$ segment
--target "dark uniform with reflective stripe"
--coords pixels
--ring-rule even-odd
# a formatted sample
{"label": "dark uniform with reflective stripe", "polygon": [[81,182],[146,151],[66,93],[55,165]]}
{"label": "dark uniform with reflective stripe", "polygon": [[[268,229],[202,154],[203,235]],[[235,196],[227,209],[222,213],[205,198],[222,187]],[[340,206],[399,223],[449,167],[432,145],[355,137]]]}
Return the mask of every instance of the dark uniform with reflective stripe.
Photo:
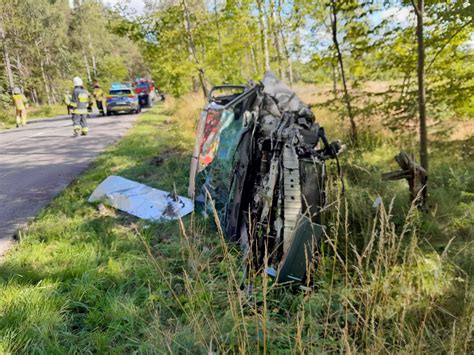
{"label": "dark uniform with reflective stripe", "polygon": [[82,87],[75,86],[73,91],[71,100],[72,114],[73,126],[74,134],[78,135],[80,131],[85,136],[88,132],[87,120],[86,118],[88,111],[89,100],[90,95],[88,91]]}

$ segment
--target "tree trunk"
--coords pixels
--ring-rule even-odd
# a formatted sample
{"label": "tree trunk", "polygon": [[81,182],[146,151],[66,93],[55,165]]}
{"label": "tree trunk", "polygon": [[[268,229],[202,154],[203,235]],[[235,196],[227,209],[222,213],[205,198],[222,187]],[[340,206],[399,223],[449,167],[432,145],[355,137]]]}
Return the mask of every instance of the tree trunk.
{"label": "tree trunk", "polygon": [[55,91],[55,86],[51,84],[51,78],[47,78],[50,80],[48,80],[50,84],[49,86],[50,88],[51,94],[52,92],[51,99],[52,103],[55,104],[57,103],[57,101],[56,97],[58,96],[56,90]]}
{"label": "tree trunk", "polygon": [[19,81],[19,85],[23,88],[25,88],[25,83],[24,79],[28,77],[28,76],[25,72],[24,67],[21,62],[20,59],[19,55],[17,54],[14,60],[16,63],[16,67],[19,74],[18,81]]}
{"label": "tree trunk", "polygon": [[337,98],[337,69],[336,65],[332,62],[331,63],[332,70],[333,88],[333,93],[336,100]]}
{"label": "tree trunk", "polygon": [[39,60],[41,75],[45,92],[48,104],[49,105],[51,105],[51,101],[50,92],[47,79],[46,73],[44,67],[44,62],[43,58],[46,57],[42,55],[39,45],[42,41],[42,39],[38,39],[40,40],[35,41],[35,45],[38,56],[40,58],[40,62]]}
{"label": "tree trunk", "polygon": [[258,70],[259,64],[257,57],[255,53],[255,49],[252,44],[251,46],[250,44],[250,48],[251,64],[253,65],[251,65],[253,73],[253,75],[257,75],[258,74]]}
{"label": "tree trunk", "polygon": [[191,58],[194,62],[196,66],[198,71],[198,75],[200,83],[204,97],[208,97],[208,92],[206,84],[205,74],[204,70],[200,64],[196,51],[195,43],[194,42],[192,33],[190,17],[189,8],[186,0],[182,0],[183,11],[184,17],[184,22],[186,34],[188,42],[188,47]]}
{"label": "tree trunk", "polygon": [[257,0],[257,4],[258,8],[259,16],[258,15],[259,22],[263,36],[262,37],[262,44],[264,52],[265,66],[265,71],[269,71],[270,69],[270,60],[268,44],[268,25],[266,22],[266,18],[264,10],[262,6],[262,4],[261,0]]}
{"label": "tree trunk", "polygon": [[33,102],[35,105],[39,105],[39,102],[37,93],[36,88],[33,88],[32,91],[32,96]]}
{"label": "tree trunk", "polygon": [[[55,88],[53,84],[53,81],[50,75],[46,75],[46,77],[49,89],[50,95],[50,99],[52,104],[56,104],[57,102],[56,97],[56,93]],[[49,52],[48,49],[44,49],[45,53],[44,57],[46,58],[46,63],[49,67],[51,64],[51,57]]]}
{"label": "tree trunk", "polygon": [[222,68],[225,68],[224,51],[223,52],[221,30],[219,22],[219,16],[217,8],[217,0],[214,0],[214,17],[218,38],[218,45],[221,63]]}
{"label": "tree trunk", "polygon": [[286,39],[283,29],[283,22],[281,16],[281,10],[282,6],[281,4],[281,0],[278,0],[278,26],[286,59],[287,63],[287,69],[288,79],[290,87],[292,87],[294,79],[293,77],[293,73],[292,62],[290,56]]}
{"label": "tree trunk", "polygon": [[97,70],[96,59],[95,55],[92,55],[92,67],[93,71],[94,79],[97,78]]}
{"label": "tree trunk", "polygon": [[89,83],[91,83],[92,82],[91,73],[88,61],[85,50],[83,50],[83,58],[86,69],[87,77]]}
{"label": "tree trunk", "polygon": [[41,76],[42,74],[43,83],[47,99],[48,105],[51,105],[51,99],[50,92],[47,80],[46,74],[44,68],[44,63],[42,59],[40,61]]}
{"label": "tree trunk", "polygon": [[418,86],[419,116],[420,132],[420,161],[421,165],[426,172],[428,172],[428,140],[427,135],[426,112],[426,103],[425,80],[425,72],[424,68],[425,62],[425,54],[423,30],[424,30],[423,20],[424,10],[424,0],[417,0],[417,4],[412,2],[416,15],[417,21],[416,30],[418,46],[418,62],[417,66]]}
{"label": "tree trunk", "polygon": [[[194,63],[193,52],[188,36],[188,23],[186,20],[186,16],[184,10],[183,11],[183,23],[185,31],[187,38],[188,58],[190,63]],[[199,84],[197,79],[194,73],[192,73],[192,79],[191,77],[192,83],[192,88],[193,92],[198,92],[199,88]]]}
{"label": "tree trunk", "polygon": [[351,139],[353,143],[357,143],[357,129],[353,112],[351,104],[351,100],[349,95],[342,56],[340,49],[339,44],[337,37],[337,13],[336,0],[331,0],[331,11],[332,9],[331,18],[332,32],[333,42],[335,47],[343,85],[344,93],[344,99],[346,106],[347,112],[350,120],[351,130]]}
{"label": "tree trunk", "polygon": [[97,73],[96,58],[94,54],[94,49],[92,43],[90,32],[88,34],[88,46],[89,50],[92,61],[92,73],[95,80],[97,77]]}
{"label": "tree trunk", "polygon": [[11,66],[9,52],[6,43],[6,36],[2,26],[0,24],[0,37],[2,41],[2,48],[3,56],[8,83],[10,89],[11,91],[14,87],[14,80],[12,71]]}
{"label": "tree trunk", "polygon": [[270,2],[270,9],[271,21],[269,21],[267,16],[267,23],[269,24],[269,28],[273,38],[273,42],[276,54],[278,67],[277,68],[280,79],[283,79],[282,64],[282,58],[279,34],[279,28],[274,6],[273,2],[271,0]]}

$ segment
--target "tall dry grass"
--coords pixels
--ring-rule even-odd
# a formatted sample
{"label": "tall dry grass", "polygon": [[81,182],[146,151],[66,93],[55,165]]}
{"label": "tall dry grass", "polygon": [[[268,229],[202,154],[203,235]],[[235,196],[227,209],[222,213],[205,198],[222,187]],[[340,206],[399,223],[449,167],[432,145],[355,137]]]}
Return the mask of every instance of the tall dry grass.
{"label": "tall dry grass", "polygon": [[[194,214],[190,221],[180,222],[179,263],[183,269],[173,274],[143,237],[150,260],[171,290],[170,297],[174,300],[163,305],[172,314],[169,326],[164,327],[162,321],[157,321],[149,331],[147,340],[171,352],[187,351],[201,353],[324,353],[333,352],[356,353],[442,353],[459,354],[472,352],[473,312],[473,294],[468,275],[449,258],[451,243],[447,244],[442,251],[427,248],[423,232],[423,217],[413,205],[405,212],[392,200],[375,208],[363,204],[361,196],[377,189],[371,180],[361,181],[368,172],[361,166],[347,178],[352,188],[342,197],[331,180],[330,204],[325,217],[326,233],[313,289],[304,291],[278,285],[263,272],[253,272],[246,278],[251,281],[243,290],[244,268],[239,248],[226,242],[220,228],[214,229],[211,223]],[[194,129],[197,113],[203,105],[197,103],[199,96],[191,96],[170,104],[179,125],[185,129]],[[368,135],[368,139],[362,143],[368,150],[359,160],[368,159],[370,151],[385,150],[384,157],[392,152],[380,143],[388,140]],[[340,122],[329,111],[321,110],[316,112],[330,131],[341,133]],[[219,226],[216,212],[212,219]]]}
{"label": "tall dry grass", "polygon": [[[214,353],[219,352],[258,353],[324,353],[333,352],[356,353],[442,353],[461,354],[472,350],[472,297],[467,290],[457,298],[465,308],[461,315],[453,315],[445,304],[464,279],[443,254],[421,252],[419,245],[416,207],[411,208],[400,231],[391,220],[392,206],[386,207],[382,204],[373,212],[366,243],[360,245],[354,240],[348,213],[348,199],[337,198],[322,247],[322,255],[315,279],[315,287],[310,291],[298,291],[277,284],[263,272],[250,274],[251,286],[242,291],[243,271],[239,252],[226,242],[219,227],[216,235],[217,243],[211,251],[204,231],[197,221],[197,216],[187,225],[181,221],[180,249],[183,265],[180,294],[171,293],[177,309],[172,329],[159,341],[165,341],[167,350],[179,352],[180,344],[194,344],[190,351]],[[175,289],[176,275],[169,274],[145,241],[150,259],[171,289]]]}
{"label": "tall dry grass", "polygon": [[178,99],[170,96],[166,100],[164,104],[164,109],[163,113],[173,117],[173,122],[184,132],[194,132],[197,125],[199,115],[205,103],[204,97],[199,93],[190,93]]}

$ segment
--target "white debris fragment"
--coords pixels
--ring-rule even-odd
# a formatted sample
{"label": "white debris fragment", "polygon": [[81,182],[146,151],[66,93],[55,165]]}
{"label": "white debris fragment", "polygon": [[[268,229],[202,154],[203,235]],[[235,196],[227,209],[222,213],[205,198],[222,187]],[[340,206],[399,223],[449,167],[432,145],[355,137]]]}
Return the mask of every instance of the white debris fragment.
{"label": "white debris fragment", "polygon": [[143,184],[117,176],[109,176],[97,187],[88,200],[90,202],[99,201],[120,210],[140,218],[156,221],[167,221],[180,218],[192,212],[194,208],[193,201],[188,198],[182,197],[175,194],[153,188]]}
{"label": "white debris fragment", "polygon": [[376,209],[377,208],[383,203],[381,202],[383,202],[381,197],[379,196],[377,196],[373,203],[372,208]]}

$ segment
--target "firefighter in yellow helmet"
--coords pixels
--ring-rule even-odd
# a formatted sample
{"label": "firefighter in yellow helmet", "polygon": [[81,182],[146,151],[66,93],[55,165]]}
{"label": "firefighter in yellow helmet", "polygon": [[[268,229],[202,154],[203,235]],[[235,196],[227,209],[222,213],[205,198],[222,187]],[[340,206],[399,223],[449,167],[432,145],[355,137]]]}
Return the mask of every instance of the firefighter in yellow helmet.
{"label": "firefighter in yellow helmet", "polygon": [[83,83],[81,78],[75,77],[73,81],[74,88],[72,93],[70,105],[72,108],[72,116],[74,136],[77,137],[81,132],[81,135],[87,135],[88,131],[87,119],[89,102],[90,102],[90,95],[88,91],[84,88]]}
{"label": "firefighter in yellow helmet", "polygon": [[102,116],[105,116],[104,104],[105,96],[104,92],[100,86],[98,82],[97,81],[94,85],[93,96],[96,102],[96,105],[99,112]]}
{"label": "firefighter in yellow helmet", "polygon": [[16,127],[25,126],[26,124],[26,115],[27,101],[25,97],[21,92],[20,88],[16,86],[13,90],[13,97],[12,95],[13,102],[15,106],[16,112]]}

